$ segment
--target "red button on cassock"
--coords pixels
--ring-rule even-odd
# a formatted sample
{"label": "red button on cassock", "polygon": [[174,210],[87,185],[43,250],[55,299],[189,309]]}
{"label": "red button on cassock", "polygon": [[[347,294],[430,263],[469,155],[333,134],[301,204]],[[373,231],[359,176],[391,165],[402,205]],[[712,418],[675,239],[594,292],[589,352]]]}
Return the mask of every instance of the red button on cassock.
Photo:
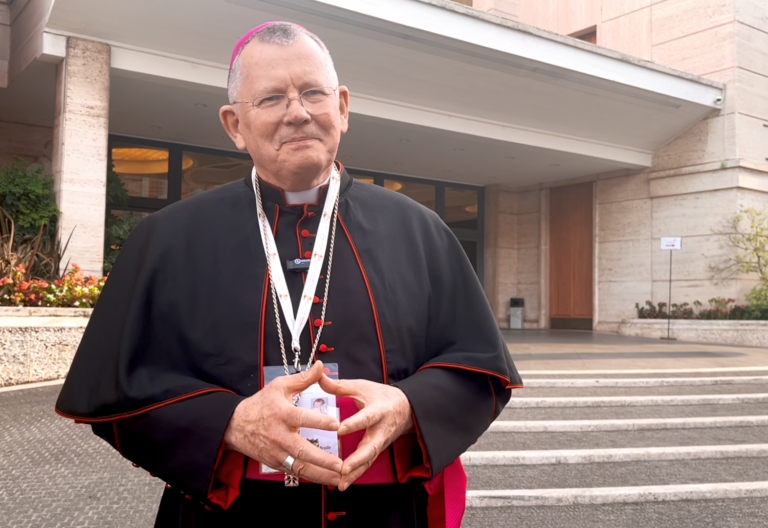
{"label": "red button on cassock", "polygon": [[307,258],[311,258],[312,256],[312,252],[310,251],[305,251],[304,253],[304,257]]}
{"label": "red button on cassock", "polygon": [[313,303],[317,304],[318,303],[322,300],[317,296],[315,296],[313,300]]}
{"label": "red button on cassock", "polygon": [[321,351],[320,352],[324,353],[328,351],[328,349],[327,345],[323,344],[322,344],[317,348]]}
{"label": "red button on cassock", "polygon": [[319,327],[322,326],[322,321],[321,319],[318,319],[314,320],[314,325],[315,327]]}
{"label": "red button on cassock", "polygon": [[332,485],[328,485],[327,488],[328,490],[332,491],[336,489],[336,486]]}
{"label": "red button on cassock", "polygon": [[301,236],[305,238],[309,236],[310,234],[310,232],[306,229],[305,229],[301,231]]}
{"label": "red button on cassock", "polygon": [[331,512],[327,514],[327,520],[331,521],[335,521],[337,519],[337,515],[335,512]]}

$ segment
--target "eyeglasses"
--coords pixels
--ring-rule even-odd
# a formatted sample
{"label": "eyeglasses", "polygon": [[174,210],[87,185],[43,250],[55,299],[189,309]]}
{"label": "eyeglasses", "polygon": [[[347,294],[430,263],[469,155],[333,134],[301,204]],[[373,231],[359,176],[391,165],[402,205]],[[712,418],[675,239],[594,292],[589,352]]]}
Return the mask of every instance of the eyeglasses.
{"label": "eyeglasses", "polygon": [[298,96],[289,97],[287,94],[276,94],[262,95],[257,97],[251,101],[235,101],[230,104],[250,104],[254,111],[258,112],[264,117],[282,117],[287,110],[292,99],[298,99],[306,111],[311,114],[317,114],[328,110],[338,87],[314,87],[303,92]]}

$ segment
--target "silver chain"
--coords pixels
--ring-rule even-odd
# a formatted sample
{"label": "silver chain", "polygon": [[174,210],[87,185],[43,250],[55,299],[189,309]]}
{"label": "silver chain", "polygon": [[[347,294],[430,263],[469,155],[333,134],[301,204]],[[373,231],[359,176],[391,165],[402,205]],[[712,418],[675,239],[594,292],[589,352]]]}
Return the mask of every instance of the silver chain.
{"label": "silver chain", "polygon": [[[326,312],[333,257],[340,195],[340,190],[335,201],[331,235],[328,254],[328,266],[326,272],[326,281],[321,314],[321,324],[318,329],[307,365],[307,371],[311,368],[316,356],[317,349],[324,325]],[[285,375],[290,375],[281,325],[281,321],[276,292],[269,258],[266,258],[275,315],[276,323]],[[259,180],[256,176],[255,181],[256,193],[259,205],[259,212],[262,218],[262,235],[268,241],[266,229],[269,223],[264,211],[260,190]],[[300,350],[294,350],[294,368],[296,372],[300,372]]]}

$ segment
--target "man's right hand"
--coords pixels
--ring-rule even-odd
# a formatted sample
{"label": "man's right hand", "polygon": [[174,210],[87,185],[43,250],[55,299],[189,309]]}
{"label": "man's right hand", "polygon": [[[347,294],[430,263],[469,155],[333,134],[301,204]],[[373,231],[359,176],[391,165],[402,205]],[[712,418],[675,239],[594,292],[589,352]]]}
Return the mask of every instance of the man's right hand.
{"label": "man's right hand", "polygon": [[313,445],[297,434],[300,426],[337,432],[340,423],[336,418],[306,409],[297,408],[292,403],[292,397],[318,381],[323,373],[323,364],[318,360],[310,370],[289,376],[282,376],[272,381],[263,389],[238,404],[230,420],[224,435],[225,446],[282,472],[286,472],[283,463],[289,455],[294,456],[293,473],[302,478],[321,484],[338,486],[343,461]]}

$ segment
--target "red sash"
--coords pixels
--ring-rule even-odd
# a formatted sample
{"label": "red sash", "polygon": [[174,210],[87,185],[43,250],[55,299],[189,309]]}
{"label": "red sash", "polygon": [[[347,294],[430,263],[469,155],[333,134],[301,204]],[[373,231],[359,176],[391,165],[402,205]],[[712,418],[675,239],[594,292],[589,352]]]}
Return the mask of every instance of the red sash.
{"label": "red sash", "polygon": [[[460,528],[462,518],[465,510],[467,478],[460,460],[458,458],[441,472],[428,481],[424,485],[429,495],[427,510],[429,523],[429,528]],[[354,484],[395,484],[399,482],[390,462],[389,450],[384,450],[373,464]],[[358,431],[341,437],[341,458],[344,459],[356,450],[364,435],[364,431]],[[283,474],[260,474],[259,463],[249,458],[245,478],[282,482],[284,478]],[[352,398],[338,398],[339,413],[342,421],[358,412],[358,408]]]}

